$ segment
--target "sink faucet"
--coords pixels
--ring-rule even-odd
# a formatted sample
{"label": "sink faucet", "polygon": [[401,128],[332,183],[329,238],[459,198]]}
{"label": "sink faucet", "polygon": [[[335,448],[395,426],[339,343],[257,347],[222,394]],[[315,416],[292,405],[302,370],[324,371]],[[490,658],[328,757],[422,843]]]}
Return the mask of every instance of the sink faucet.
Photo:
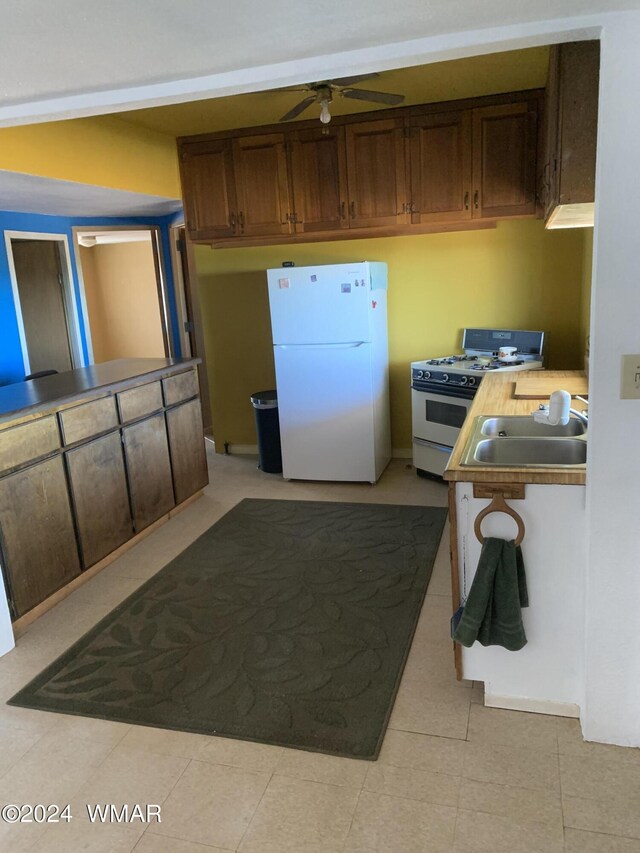
{"label": "sink faucet", "polygon": [[[551,393],[548,406],[542,403],[537,411],[532,412],[532,416],[536,422],[552,425],[565,425],[568,423],[571,413],[586,426],[588,422],[588,415],[586,411],[579,412],[571,407],[571,396],[567,390],[558,390]],[[577,399],[588,405],[588,401],[578,395]]]}
{"label": "sink faucet", "polygon": [[[578,419],[586,426],[588,425],[588,410],[584,410],[580,412],[575,409],[571,408],[569,410],[570,414],[572,414]],[[584,405],[588,407],[589,403],[586,399],[580,396],[576,395],[576,399],[583,403]]]}

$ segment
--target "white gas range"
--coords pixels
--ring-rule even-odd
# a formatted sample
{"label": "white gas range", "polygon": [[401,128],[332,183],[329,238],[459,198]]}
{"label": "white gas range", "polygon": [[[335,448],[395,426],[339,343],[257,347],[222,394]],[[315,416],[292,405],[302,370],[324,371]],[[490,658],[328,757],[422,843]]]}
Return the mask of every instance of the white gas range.
{"label": "white gas range", "polygon": [[[413,463],[419,474],[442,475],[471,403],[485,374],[494,371],[506,372],[543,369],[543,354],[544,332],[491,329],[465,329],[463,333],[463,354],[419,361],[411,364],[413,447]],[[518,353],[509,360],[499,360],[497,356],[500,347],[515,347]]]}

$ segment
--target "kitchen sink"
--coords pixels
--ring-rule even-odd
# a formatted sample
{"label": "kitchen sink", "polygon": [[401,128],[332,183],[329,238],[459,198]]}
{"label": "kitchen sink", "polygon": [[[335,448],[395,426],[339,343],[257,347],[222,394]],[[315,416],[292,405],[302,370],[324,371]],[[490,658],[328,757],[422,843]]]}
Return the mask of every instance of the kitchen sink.
{"label": "kitchen sink", "polygon": [[537,422],[530,416],[501,416],[484,418],[480,429],[482,436],[495,437],[501,436],[510,437],[571,437],[584,435],[586,431],[585,425],[576,418],[571,418],[566,425],[553,425]]}
{"label": "kitchen sink", "polygon": [[549,438],[490,438],[479,441],[475,447],[474,460],[482,464],[502,465],[515,467],[548,465],[552,466],[565,465],[578,465],[586,463],[586,442],[577,439]]}
{"label": "kitchen sink", "polygon": [[566,425],[553,426],[535,421],[529,416],[495,416],[477,418],[470,438],[464,451],[461,462],[462,466],[551,467],[586,467],[587,439],[585,424],[573,417]]}

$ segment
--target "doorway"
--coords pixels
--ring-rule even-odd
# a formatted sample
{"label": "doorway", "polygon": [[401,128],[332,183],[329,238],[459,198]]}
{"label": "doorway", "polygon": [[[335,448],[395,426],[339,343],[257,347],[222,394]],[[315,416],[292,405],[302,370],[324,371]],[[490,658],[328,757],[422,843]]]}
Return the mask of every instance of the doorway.
{"label": "doorway", "polygon": [[67,235],[41,234],[25,232],[4,232],[22,353],[25,375],[48,370],[62,372],[84,365],[75,296],[73,287]]}
{"label": "doorway", "polygon": [[131,228],[74,228],[75,248],[81,287],[86,305],[89,350],[92,363],[100,363],[120,358],[162,358],[173,354],[165,279],[160,255],[159,232],[155,227],[136,226]]}

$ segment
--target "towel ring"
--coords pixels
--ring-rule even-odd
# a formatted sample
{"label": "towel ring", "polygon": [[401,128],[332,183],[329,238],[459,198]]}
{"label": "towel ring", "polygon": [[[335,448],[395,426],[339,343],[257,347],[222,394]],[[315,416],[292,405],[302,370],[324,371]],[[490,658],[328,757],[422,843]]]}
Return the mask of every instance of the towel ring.
{"label": "towel ring", "polygon": [[482,522],[486,516],[494,512],[501,512],[506,514],[513,518],[517,525],[518,529],[518,533],[514,543],[519,546],[523,540],[525,533],[525,526],[522,519],[513,508],[508,505],[502,495],[498,494],[494,494],[491,503],[481,510],[476,517],[474,524],[474,533],[481,544],[485,541],[481,531],[481,526]]}

